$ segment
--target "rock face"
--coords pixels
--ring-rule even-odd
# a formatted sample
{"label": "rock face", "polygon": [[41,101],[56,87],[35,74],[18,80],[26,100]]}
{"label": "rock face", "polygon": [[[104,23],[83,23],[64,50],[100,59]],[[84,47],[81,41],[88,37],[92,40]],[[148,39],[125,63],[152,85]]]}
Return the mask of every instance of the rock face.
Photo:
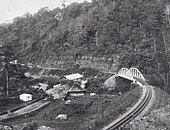
{"label": "rock face", "polygon": [[115,75],[113,75],[113,76],[107,79],[104,83],[105,87],[109,89],[115,89],[116,81]]}

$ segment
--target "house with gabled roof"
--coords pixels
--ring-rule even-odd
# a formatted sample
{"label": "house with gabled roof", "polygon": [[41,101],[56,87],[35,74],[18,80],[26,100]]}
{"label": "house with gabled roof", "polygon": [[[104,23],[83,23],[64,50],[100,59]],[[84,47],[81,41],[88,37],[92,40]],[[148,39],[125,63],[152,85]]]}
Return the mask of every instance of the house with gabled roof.
{"label": "house with gabled roof", "polygon": [[81,96],[87,93],[87,90],[83,88],[82,88],[76,81],[68,91],[67,90],[66,96],[70,96],[68,97],[72,96],[70,97],[75,96]]}

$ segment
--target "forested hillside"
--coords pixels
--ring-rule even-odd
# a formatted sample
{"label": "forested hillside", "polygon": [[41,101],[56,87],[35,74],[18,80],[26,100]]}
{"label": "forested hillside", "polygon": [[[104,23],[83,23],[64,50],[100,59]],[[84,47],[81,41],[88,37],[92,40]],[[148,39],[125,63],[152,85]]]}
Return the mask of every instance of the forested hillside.
{"label": "forested hillside", "polygon": [[137,66],[144,74],[151,74],[153,73],[162,77],[166,86],[168,85],[169,66],[168,64],[170,51],[170,4],[168,0],[93,0],[92,3],[85,2],[80,4],[78,3],[73,3],[66,7],[63,3],[63,8],[58,8],[51,10],[47,8],[43,8],[33,15],[27,13],[24,16],[15,18],[13,23],[0,25],[0,44],[10,46],[13,50],[13,58],[26,63],[32,62],[45,63],[50,57],[67,56],[71,56],[75,57],[87,55],[94,56],[98,56],[107,55],[111,57],[115,55],[120,55],[120,66],[126,67]]}

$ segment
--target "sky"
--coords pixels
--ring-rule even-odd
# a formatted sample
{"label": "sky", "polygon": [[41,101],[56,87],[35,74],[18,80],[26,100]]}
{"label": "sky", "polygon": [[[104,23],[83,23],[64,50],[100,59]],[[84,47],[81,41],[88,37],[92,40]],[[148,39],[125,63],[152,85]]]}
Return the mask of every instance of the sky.
{"label": "sky", "polygon": [[[0,0],[0,23],[3,23],[12,22],[12,20],[16,17],[21,16],[28,12],[32,14],[36,13],[38,10],[44,7],[48,7],[49,9],[53,9],[59,7],[61,7],[62,3],[63,0]],[[65,0],[66,2],[65,4],[67,5],[73,2],[77,2],[80,3],[84,1],[84,0]],[[91,2],[93,0],[85,0]]]}

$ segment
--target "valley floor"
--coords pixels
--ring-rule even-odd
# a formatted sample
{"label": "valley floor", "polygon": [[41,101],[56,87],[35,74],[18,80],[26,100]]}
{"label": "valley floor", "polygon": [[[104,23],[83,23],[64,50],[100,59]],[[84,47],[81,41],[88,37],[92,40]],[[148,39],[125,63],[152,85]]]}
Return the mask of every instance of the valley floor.
{"label": "valley floor", "polygon": [[[71,103],[69,104],[65,104],[65,101],[60,100],[56,100],[48,106],[40,111],[33,114],[28,117],[19,117],[12,120],[5,121],[0,123],[0,125],[11,125],[16,126],[22,128],[24,123],[26,123],[34,121],[39,125],[37,126],[48,126],[57,130],[72,130],[72,129],[76,130],[83,129],[85,130],[90,128],[93,129],[98,129],[115,119],[121,114],[125,112],[137,102],[141,95],[141,87],[137,87],[133,89],[133,90],[121,95],[122,96],[114,95],[116,96],[110,95],[100,95],[88,96],[84,96],[77,98],[71,99]],[[68,115],[66,120],[60,120],[55,118],[60,114],[64,114]]]}

